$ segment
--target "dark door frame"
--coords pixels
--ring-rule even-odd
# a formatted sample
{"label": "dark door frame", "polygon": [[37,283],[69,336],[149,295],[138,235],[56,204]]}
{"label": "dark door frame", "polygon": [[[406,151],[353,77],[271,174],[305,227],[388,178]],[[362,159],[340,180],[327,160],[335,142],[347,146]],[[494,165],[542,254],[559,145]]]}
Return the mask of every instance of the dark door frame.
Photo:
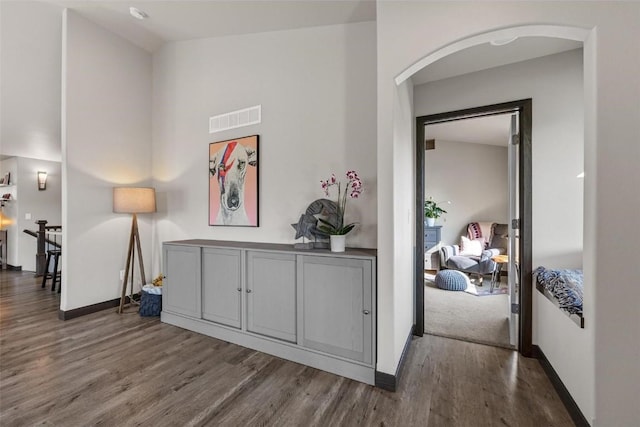
{"label": "dark door frame", "polygon": [[532,281],[532,201],[531,182],[532,167],[531,163],[532,109],[532,99],[524,99],[515,101],[418,117],[416,119],[416,171],[417,175],[415,201],[416,212],[415,261],[415,318],[414,335],[420,336],[424,334],[424,215],[423,209],[425,184],[425,134],[424,129],[425,125],[477,117],[519,112],[519,131],[520,135],[518,159],[519,167],[519,210],[520,228],[519,251],[520,257],[519,324],[518,350],[523,356],[533,357],[532,334],[532,300],[533,296]]}

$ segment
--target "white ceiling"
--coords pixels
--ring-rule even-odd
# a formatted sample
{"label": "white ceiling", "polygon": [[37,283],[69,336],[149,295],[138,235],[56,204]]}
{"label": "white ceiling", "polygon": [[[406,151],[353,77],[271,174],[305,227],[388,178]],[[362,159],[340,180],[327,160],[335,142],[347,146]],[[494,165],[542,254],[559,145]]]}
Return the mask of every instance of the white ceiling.
{"label": "white ceiling", "polygon": [[[317,26],[376,21],[376,2],[371,0],[173,0],[42,0],[48,3],[73,9],[85,17],[118,34],[152,53],[167,42],[294,29]],[[581,43],[567,40],[539,37],[525,37],[503,46],[481,45],[448,56],[418,72],[412,78],[415,85],[574,49],[581,47]],[[149,17],[143,21],[135,19],[129,15],[129,6],[134,6],[146,12]]]}
{"label": "white ceiling", "polygon": [[[100,0],[43,0],[47,2],[73,9],[87,18],[131,41],[135,44],[151,52],[155,51],[166,42],[254,33],[370,21],[376,21],[376,2],[369,0],[350,0],[334,1],[330,0],[266,1],[172,0],[174,1],[138,0],[125,1],[121,0],[104,1]],[[144,20],[137,20],[129,15],[129,6],[134,6],[147,13],[149,17]]]}

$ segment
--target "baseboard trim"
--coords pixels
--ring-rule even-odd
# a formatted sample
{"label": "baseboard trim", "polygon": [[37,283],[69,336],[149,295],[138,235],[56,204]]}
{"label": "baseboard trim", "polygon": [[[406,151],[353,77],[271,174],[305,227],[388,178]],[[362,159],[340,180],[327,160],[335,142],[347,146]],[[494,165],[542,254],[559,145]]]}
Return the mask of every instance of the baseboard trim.
{"label": "baseboard trim", "polygon": [[[66,311],[62,310],[58,310],[58,320],[68,320],[112,308],[119,307],[120,303],[120,298],[110,300]],[[129,304],[129,298],[127,295],[125,298],[125,304]],[[134,294],[134,300],[136,300],[136,295],[140,294]]]}
{"label": "baseboard trim", "polygon": [[375,370],[375,386],[388,391],[395,392],[399,384],[408,352],[414,333],[415,326],[412,327],[406,340],[401,357],[394,375],[381,372]]}
{"label": "baseboard trim", "polygon": [[22,267],[20,266],[15,266],[8,264],[6,264],[6,270],[13,271],[22,271]]}
{"label": "baseboard trim", "polygon": [[538,359],[539,362],[556,391],[576,426],[577,427],[590,427],[589,423],[566,387],[540,347],[536,345],[532,345],[532,356]]}

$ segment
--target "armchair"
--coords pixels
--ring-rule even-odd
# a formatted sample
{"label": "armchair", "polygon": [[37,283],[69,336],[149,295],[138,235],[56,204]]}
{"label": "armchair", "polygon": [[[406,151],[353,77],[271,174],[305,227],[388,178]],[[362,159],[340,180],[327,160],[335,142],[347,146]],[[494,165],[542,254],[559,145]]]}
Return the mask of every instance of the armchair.
{"label": "armchair", "polygon": [[493,273],[497,265],[491,258],[496,255],[500,255],[500,249],[487,249],[483,250],[480,256],[468,255],[460,255],[460,250],[458,245],[443,246],[440,250],[441,264],[442,268],[458,270],[467,273],[477,275],[479,283],[482,283],[483,276]]}
{"label": "armchair", "polygon": [[[443,246],[440,250],[441,268],[458,270],[469,274],[478,275],[478,283],[482,284],[483,276],[493,273],[496,269],[497,265],[491,258],[494,256],[506,253],[508,226],[505,224],[492,223],[490,227],[490,234],[489,238],[483,238],[482,241],[485,247],[479,250],[479,256],[477,253],[472,255],[461,253],[460,245],[449,245]],[[470,239],[477,239],[483,235],[478,236],[480,227],[475,223],[470,223],[468,229],[468,234]]]}

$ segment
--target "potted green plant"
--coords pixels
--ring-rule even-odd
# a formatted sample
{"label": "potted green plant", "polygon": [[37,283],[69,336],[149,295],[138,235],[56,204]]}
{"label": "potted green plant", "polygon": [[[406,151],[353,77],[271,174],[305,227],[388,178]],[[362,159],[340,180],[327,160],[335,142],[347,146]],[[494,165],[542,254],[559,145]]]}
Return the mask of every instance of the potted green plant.
{"label": "potted green plant", "polygon": [[424,202],[424,215],[426,219],[427,226],[431,227],[435,225],[435,220],[441,216],[445,213],[447,213],[447,211],[441,208],[438,204],[443,202],[438,202],[434,201],[432,197],[428,197],[430,198]]}

